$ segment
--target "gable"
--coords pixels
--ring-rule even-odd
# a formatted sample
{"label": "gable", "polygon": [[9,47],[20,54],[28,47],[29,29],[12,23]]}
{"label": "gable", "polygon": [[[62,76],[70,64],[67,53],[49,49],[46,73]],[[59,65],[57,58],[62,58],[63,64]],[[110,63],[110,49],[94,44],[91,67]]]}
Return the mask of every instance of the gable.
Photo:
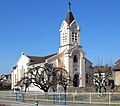
{"label": "gable", "polygon": [[26,65],[28,62],[29,64],[30,59],[26,56],[22,54],[19,59],[17,63],[17,66]]}
{"label": "gable", "polygon": [[60,31],[65,28],[66,30],[68,26],[66,21],[63,21],[60,28]]}
{"label": "gable", "polygon": [[114,71],[120,71],[120,58],[119,60],[115,62],[115,64],[113,68]]}
{"label": "gable", "polygon": [[80,54],[80,51],[83,55],[87,54],[82,50],[82,47],[77,44],[74,44],[74,46],[70,48],[71,49],[64,51],[70,54],[71,57],[74,52],[79,52]]}

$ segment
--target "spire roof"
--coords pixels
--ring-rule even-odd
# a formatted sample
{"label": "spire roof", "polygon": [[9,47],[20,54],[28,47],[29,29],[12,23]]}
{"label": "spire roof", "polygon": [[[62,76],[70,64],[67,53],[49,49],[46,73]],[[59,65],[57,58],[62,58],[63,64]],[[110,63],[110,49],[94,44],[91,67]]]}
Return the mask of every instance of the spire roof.
{"label": "spire roof", "polygon": [[74,19],[74,17],[71,11],[69,9],[68,15],[67,13],[66,21],[68,24],[69,26],[70,24]]}

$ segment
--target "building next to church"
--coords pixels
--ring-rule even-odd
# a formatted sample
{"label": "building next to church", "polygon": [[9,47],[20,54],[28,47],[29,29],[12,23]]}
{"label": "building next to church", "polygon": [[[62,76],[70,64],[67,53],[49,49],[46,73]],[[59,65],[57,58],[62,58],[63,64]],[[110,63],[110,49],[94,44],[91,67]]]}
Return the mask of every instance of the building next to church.
{"label": "building next to church", "polygon": [[120,59],[116,61],[113,68],[114,73],[114,77],[115,85],[120,86],[120,80],[119,82],[120,78]]}
{"label": "building next to church", "polygon": [[[82,49],[82,47],[80,43],[80,28],[73,15],[71,10],[69,10],[66,18],[62,23],[59,31],[60,35],[60,46],[58,52],[58,53],[47,55],[49,56],[29,56],[22,53],[21,56],[18,61],[15,67],[13,67],[12,74],[12,88],[14,88],[14,87],[18,81],[22,78],[24,73],[28,71],[28,68],[34,65],[34,67],[45,63],[53,63],[55,66],[60,67],[61,67],[67,70],[72,77],[74,78],[73,85],[75,87],[81,87],[90,86],[92,81],[92,78],[90,81],[89,77],[90,78],[89,76],[91,72],[91,69],[92,63],[86,58],[85,53]],[[36,90],[35,87],[31,85],[28,89],[29,90]]]}

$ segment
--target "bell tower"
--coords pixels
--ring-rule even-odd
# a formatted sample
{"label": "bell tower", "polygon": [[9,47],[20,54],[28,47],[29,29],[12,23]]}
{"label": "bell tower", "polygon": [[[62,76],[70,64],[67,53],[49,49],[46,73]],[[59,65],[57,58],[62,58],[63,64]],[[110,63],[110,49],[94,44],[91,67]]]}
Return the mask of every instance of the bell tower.
{"label": "bell tower", "polygon": [[64,50],[68,50],[74,46],[76,43],[76,45],[80,45],[80,29],[72,13],[70,6],[72,4],[68,3],[69,5],[69,9],[66,19],[64,20],[63,21],[59,31],[60,33],[60,44],[59,53],[63,52]]}

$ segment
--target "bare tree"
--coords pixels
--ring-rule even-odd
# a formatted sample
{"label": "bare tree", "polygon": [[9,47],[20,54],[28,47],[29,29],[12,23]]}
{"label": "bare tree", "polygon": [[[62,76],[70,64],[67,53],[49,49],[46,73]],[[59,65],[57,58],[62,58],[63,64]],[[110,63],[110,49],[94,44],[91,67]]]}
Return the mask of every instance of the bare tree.
{"label": "bare tree", "polygon": [[73,79],[74,78],[70,77],[66,72],[66,76],[64,77],[63,77],[60,75],[59,83],[64,89],[65,94],[67,90],[68,85],[69,87],[72,81],[73,82],[72,78]]}
{"label": "bare tree", "polygon": [[16,86],[18,86],[19,85],[22,89],[23,87],[25,91],[25,93],[27,89],[31,83],[29,79],[27,78],[29,77],[24,77],[26,76],[22,77],[20,81],[17,82]]}
{"label": "bare tree", "polygon": [[93,79],[94,85],[96,89],[96,91],[101,93],[102,92],[106,92],[108,84],[108,80],[111,75],[112,77],[112,68],[106,65],[107,66],[95,66],[94,68],[94,72]]}
{"label": "bare tree", "polygon": [[[39,66],[31,68],[30,68],[28,72],[26,73],[25,74],[24,78],[19,82],[23,82],[22,81],[24,82],[26,88],[31,84],[29,83],[33,84],[45,92],[48,92],[49,88],[54,87],[55,87],[59,84],[61,84],[63,87],[65,91],[65,93],[68,85],[68,74],[66,70],[65,69],[53,66],[53,64],[49,64],[47,63],[42,66]],[[25,81],[23,81],[24,79]]]}

